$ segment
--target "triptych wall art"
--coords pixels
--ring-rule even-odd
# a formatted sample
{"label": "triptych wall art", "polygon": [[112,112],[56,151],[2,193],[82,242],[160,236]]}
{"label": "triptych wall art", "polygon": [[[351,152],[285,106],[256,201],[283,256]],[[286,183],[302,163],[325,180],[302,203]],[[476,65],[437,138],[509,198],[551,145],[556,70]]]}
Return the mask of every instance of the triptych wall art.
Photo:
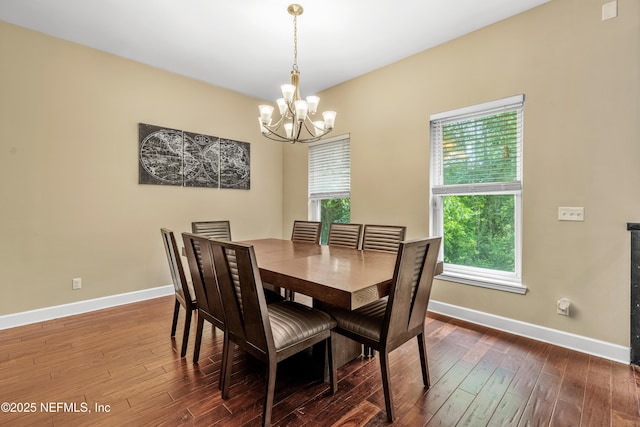
{"label": "triptych wall art", "polygon": [[201,134],[140,123],[139,128],[139,184],[146,184],[250,190],[250,144]]}

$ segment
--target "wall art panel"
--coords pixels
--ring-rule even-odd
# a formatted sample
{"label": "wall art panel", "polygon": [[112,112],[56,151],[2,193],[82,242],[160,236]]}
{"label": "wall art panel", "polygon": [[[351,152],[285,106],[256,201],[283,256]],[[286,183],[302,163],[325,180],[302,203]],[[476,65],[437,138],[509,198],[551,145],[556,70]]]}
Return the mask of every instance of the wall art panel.
{"label": "wall art panel", "polygon": [[220,144],[220,187],[222,188],[250,190],[250,144],[243,142],[221,139]]}

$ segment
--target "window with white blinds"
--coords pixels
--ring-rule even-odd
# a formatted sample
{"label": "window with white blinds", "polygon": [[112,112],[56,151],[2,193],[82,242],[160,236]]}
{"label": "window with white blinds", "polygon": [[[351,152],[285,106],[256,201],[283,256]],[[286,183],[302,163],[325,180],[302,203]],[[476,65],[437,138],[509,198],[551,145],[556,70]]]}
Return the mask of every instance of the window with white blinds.
{"label": "window with white blinds", "polygon": [[439,278],[456,282],[520,293],[527,292],[521,281],[522,210],[523,119],[524,94],[437,114],[430,116],[431,136],[431,233],[444,237],[440,255],[444,262],[444,272]]}
{"label": "window with white blinds", "polygon": [[350,197],[350,143],[349,136],[347,135],[315,143],[309,145],[309,170],[308,179],[309,199],[314,200],[323,199],[346,198]]}

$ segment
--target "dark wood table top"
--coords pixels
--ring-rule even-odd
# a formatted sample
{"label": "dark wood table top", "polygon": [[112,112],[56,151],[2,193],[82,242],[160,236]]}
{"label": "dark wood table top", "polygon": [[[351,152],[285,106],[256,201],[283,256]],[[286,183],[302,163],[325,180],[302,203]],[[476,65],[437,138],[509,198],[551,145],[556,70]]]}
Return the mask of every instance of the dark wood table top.
{"label": "dark wood table top", "polygon": [[349,309],[356,309],[387,295],[389,290],[395,267],[396,255],[383,252],[362,250],[277,239],[244,240],[244,243],[253,245],[263,281],[309,296],[316,300]]}

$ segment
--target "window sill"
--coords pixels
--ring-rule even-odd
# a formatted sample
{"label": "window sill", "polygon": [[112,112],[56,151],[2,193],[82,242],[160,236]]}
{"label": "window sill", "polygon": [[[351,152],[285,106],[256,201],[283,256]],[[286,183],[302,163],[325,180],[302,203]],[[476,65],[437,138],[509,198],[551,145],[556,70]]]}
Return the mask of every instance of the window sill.
{"label": "window sill", "polygon": [[496,290],[520,294],[525,294],[527,291],[527,287],[519,284],[494,279],[488,280],[480,279],[476,277],[472,277],[465,275],[448,272],[445,272],[435,277],[435,279],[459,283]]}

